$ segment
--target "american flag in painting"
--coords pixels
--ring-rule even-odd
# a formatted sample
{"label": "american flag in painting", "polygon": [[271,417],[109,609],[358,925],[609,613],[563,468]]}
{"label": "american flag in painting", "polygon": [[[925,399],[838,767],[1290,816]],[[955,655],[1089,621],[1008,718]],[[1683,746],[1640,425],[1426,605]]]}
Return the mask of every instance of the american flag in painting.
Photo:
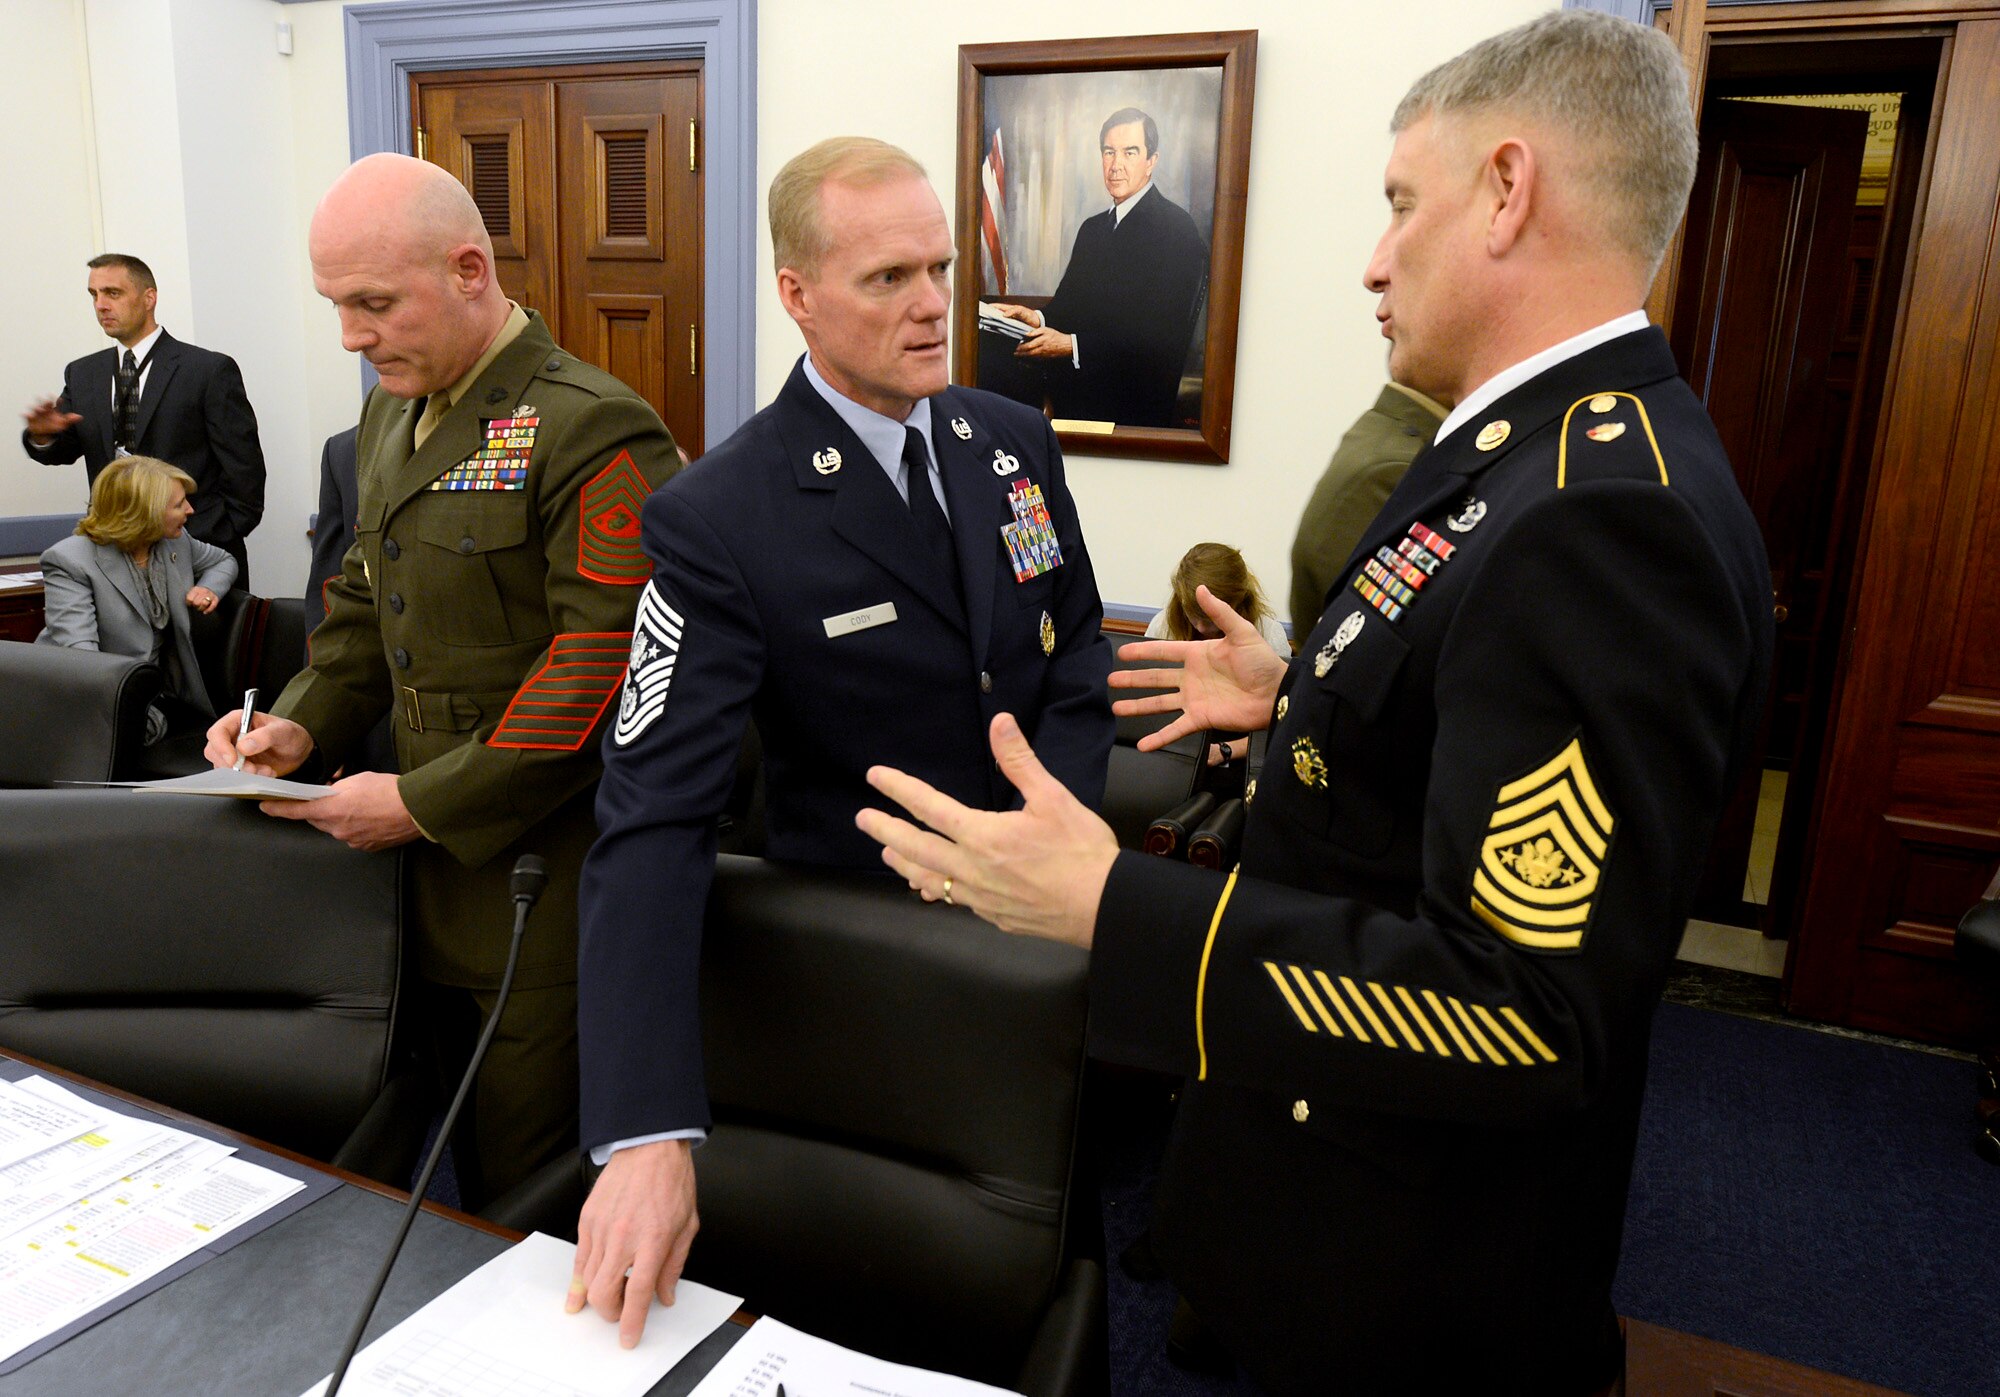
{"label": "american flag in painting", "polygon": [[1001,229],[1005,208],[1005,164],[1000,130],[995,127],[981,169],[981,190],[982,270],[988,295],[1006,295],[1008,275]]}

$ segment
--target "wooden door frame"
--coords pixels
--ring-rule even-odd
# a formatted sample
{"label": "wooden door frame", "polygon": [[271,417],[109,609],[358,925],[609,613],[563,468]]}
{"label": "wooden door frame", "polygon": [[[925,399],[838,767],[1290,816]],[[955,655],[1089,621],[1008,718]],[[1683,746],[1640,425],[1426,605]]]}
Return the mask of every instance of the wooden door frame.
{"label": "wooden door frame", "polygon": [[[1882,897],[1894,843],[1938,857],[2000,852],[2000,834],[1948,806],[1937,809],[1889,791],[1896,749],[1912,730],[1926,729],[1925,695],[1938,693],[1949,641],[1919,629],[1929,590],[1878,574],[1903,560],[1896,540],[1931,539],[1945,549],[1974,522],[1963,515],[1974,474],[1960,458],[1997,438],[1994,409],[1965,400],[1994,378],[1989,360],[2000,326],[1994,309],[1954,303],[1946,288],[1961,276],[2000,286],[2000,252],[1992,244],[2000,185],[1978,127],[1946,95],[1948,81],[1964,79],[1961,22],[1982,22],[1977,44],[1991,50],[2000,0],[1685,0],[1673,9],[1651,3],[1689,63],[1691,92],[1698,111],[1717,44],[1843,37],[1857,32],[1939,39],[1941,60],[1898,292],[1875,436],[1855,457],[1866,481],[1843,626],[1820,759],[1787,980],[1787,1007],[1809,1017],[1859,1024],[1882,1011],[1857,998],[1871,950],[1916,955],[1911,975],[1949,955],[1949,928],[1873,905],[1847,916],[1832,904],[1864,894]],[[1678,233],[1648,305],[1659,322],[1670,316],[1683,251]],[[1815,858],[1823,846],[1846,851],[1850,868],[1832,885]],[[1969,700],[1973,727],[2000,727],[2000,704]],[[1949,1029],[1898,1023],[1892,1030],[1949,1038]],[[1938,714],[1944,727],[1963,727],[1967,713]],[[1860,725],[1863,714],[1887,714],[1887,724]],[[1977,264],[1953,271],[1964,255]]]}
{"label": "wooden door frame", "polygon": [[702,65],[704,440],[719,443],[755,413],[755,315],[757,286],[756,89],[756,0],[391,0],[345,11],[350,148],[353,159],[384,151],[411,154],[410,77],[417,72],[698,59]]}

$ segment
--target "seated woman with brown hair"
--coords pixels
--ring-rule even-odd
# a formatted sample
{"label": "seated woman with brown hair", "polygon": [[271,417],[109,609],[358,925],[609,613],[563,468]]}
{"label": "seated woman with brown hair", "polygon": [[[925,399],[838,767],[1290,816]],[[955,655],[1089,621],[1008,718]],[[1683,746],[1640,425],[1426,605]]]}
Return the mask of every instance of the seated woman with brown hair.
{"label": "seated woman with brown hair", "polygon": [[42,554],[47,622],[36,642],[124,655],[152,661],[166,676],[161,697],[148,712],[146,741],[150,746],[171,732],[203,731],[215,718],[215,706],[205,688],[190,636],[189,608],[212,613],[237,576],[237,564],[227,552],[184,534],[193,511],[186,497],[196,484],[188,474],[162,460],[129,455],[110,462],[93,483],[89,508],[73,534]]}
{"label": "seated woman with brown hair", "polygon": [[[1216,638],[1219,632],[1196,600],[1196,588],[1204,586],[1239,615],[1256,625],[1263,638],[1281,655],[1290,658],[1292,644],[1264,596],[1260,585],[1238,549],[1221,543],[1203,542],[1191,547],[1177,565],[1172,577],[1172,594],[1168,605],[1153,617],[1145,633],[1148,638],[1186,641]],[[1209,746],[1207,765],[1224,765],[1248,755],[1249,737],[1241,736]]]}

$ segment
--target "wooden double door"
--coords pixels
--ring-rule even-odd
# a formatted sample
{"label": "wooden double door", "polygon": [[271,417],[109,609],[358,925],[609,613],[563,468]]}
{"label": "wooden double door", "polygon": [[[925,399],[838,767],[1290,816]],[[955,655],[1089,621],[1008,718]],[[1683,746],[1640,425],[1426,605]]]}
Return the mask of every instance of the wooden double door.
{"label": "wooden double door", "polygon": [[414,149],[464,182],[478,205],[493,243],[500,282],[511,298],[543,315],[559,344],[620,378],[650,402],[691,457],[703,449],[703,219],[700,159],[702,72],[698,61],[413,74]]}

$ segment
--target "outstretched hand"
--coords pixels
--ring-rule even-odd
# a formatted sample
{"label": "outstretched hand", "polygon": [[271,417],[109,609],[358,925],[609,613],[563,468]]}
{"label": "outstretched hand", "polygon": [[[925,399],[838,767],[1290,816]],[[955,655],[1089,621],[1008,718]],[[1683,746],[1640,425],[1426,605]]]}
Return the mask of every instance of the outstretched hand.
{"label": "outstretched hand", "polygon": [[1042,766],[1010,714],[996,715],[990,727],[990,744],[1001,770],[1024,798],[1022,810],[993,812],[973,810],[918,779],[884,766],[869,769],[868,782],[927,826],[928,830],[879,810],[865,809],[856,816],[858,828],[885,846],[883,860],[926,899],[965,906],[1004,931],[1090,946],[1102,890],[1118,851],[1115,833]]}
{"label": "outstretched hand", "polygon": [[1267,728],[1272,706],[1288,665],[1257,629],[1204,587],[1197,587],[1196,600],[1222,634],[1216,639],[1200,641],[1140,641],[1120,647],[1121,660],[1178,663],[1178,668],[1112,671],[1109,682],[1113,688],[1165,689],[1165,693],[1115,701],[1112,709],[1121,716],[1179,713],[1173,721],[1138,742],[1139,750],[1154,751],[1190,733],[1213,729],[1247,733]]}

